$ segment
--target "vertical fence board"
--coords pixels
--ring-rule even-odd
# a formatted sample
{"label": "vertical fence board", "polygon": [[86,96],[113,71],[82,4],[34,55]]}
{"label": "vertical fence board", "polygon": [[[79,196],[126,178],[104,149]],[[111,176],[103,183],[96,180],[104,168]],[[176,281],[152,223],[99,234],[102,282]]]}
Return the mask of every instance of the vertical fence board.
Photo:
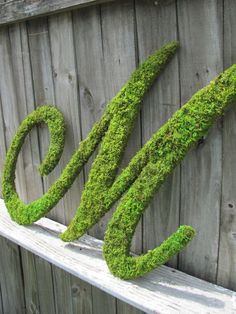
{"label": "vertical fence board", "polygon": [[[0,67],[1,71],[0,82],[2,108],[1,112],[3,116],[4,131],[6,143],[0,143],[8,148],[12,138],[19,124],[18,100],[24,102],[23,95],[18,87],[17,74],[19,74],[18,69],[16,68],[19,55],[21,52],[17,55],[15,51],[12,48],[12,43],[8,28],[4,28],[0,30]],[[24,299],[24,289],[21,265],[20,249],[15,245],[2,239],[1,242],[1,250],[5,254],[1,254],[1,275],[3,303],[4,312],[16,311],[21,312],[25,306]],[[17,189],[23,199],[27,199],[26,184],[26,180],[24,174],[24,165],[23,154],[21,153],[18,160],[18,166],[16,176],[16,183]]]}
{"label": "vertical fence board", "polygon": [[[10,311],[24,311],[25,306],[23,284],[23,278],[21,268],[20,253],[18,247],[14,244],[1,237],[0,238],[0,251],[5,254],[0,254],[0,293],[0,313],[10,313]],[[3,163],[6,152],[5,130],[6,128],[3,115],[1,97],[1,91],[0,93],[0,170],[2,175]],[[2,40],[7,31],[5,28],[0,31],[1,38]]]}
{"label": "vertical fence board", "polygon": [[56,314],[55,308],[54,291],[52,273],[53,275],[51,264],[42,259],[37,256],[33,256],[35,257],[36,278],[38,285],[38,293],[40,309],[40,313],[45,314]]}
{"label": "vertical fence board", "polygon": [[[4,132],[4,123],[2,115],[2,110],[1,95],[1,91],[0,94],[0,183],[2,180],[2,172],[4,160],[6,152],[6,146]],[[2,293],[2,289],[3,283],[1,279],[0,281],[0,313],[3,313],[3,308]],[[0,196],[2,199],[2,194],[1,187],[0,185]],[[1,251],[4,248],[0,247]],[[0,264],[1,269],[2,269],[2,265]]]}
{"label": "vertical fence board", "polygon": [[[53,71],[51,55],[51,50],[48,26],[47,19],[39,19],[28,23],[28,31],[32,69],[36,106],[44,104],[55,104],[55,96],[53,76]],[[52,265],[53,277],[54,294],[56,306],[56,311],[67,311],[68,314],[73,313],[71,301],[68,300],[68,304],[61,302],[61,295],[60,291],[62,290],[70,295],[71,289],[70,280],[70,276],[64,272],[53,266]],[[61,222],[65,222],[65,206],[64,200],[61,200],[54,210],[48,215],[51,217]],[[42,125],[39,133],[41,153],[43,158],[47,150],[49,141],[48,131]],[[46,190],[50,185],[61,173],[61,163],[55,169],[48,177],[44,179],[44,186]],[[66,306],[70,303],[70,307]],[[56,63],[58,61],[54,59]],[[58,281],[60,284],[58,287]]]}
{"label": "vertical fence board", "polygon": [[[1,89],[0,91],[0,182],[2,182],[2,174],[4,161],[6,153],[6,147],[5,138],[4,133],[5,135],[4,119],[2,113],[1,93]],[[0,187],[0,197],[2,197],[2,193],[1,186]]]}
{"label": "vertical fence board", "polygon": [[[15,89],[16,97],[21,106],[16,105],[15,112],[19,107],[19,120],[21,120],[30,112],[34,109],[34,100],[29,52],[27,32],[25,24],[11,26],[9,29],[10,42],[12,51],[17,53],[12,55],[13,70],[13,74],[15,82]],[[44,304],[49,304],[49,308],[43,305],[44,313],[54,313],[52,305],[53,305],[53,300],[47,301],[53,293],[44,294],[45,288],[50,283],[51,273],[50,268],[45,274],[46,280],[43,281],[37,275],[35,256],[25,250],[22,250],[22,264],[24,276],[25,286],[26,309],[28,313],[35,312],[39,312],[39,300],[44,301]],[[26,141],[22,152],[24,164],[24,175],[27,195],[26,196],[27,201],[31,201],[36,198],[41,196],[43,192],[42,181],[38,173],[37,168],[40,163],[40,158],[38,140],[37,130],[32,130]],[[47,263],[42,260],[42,264]]]}
{"label": "vertical fence board", "polygon": [[[106,100],[104,91],[105,87],[104,67],[101,26],[100,13],[100,7],[94,7],[76,11],[73,15],[74,27],[75,48],[78,74],[81,111],[82,138],[85,138],[95,122],[100,118],[104,110],[106,104],[105,101]],[[92,287],[93,312],[97,310],[105,313],[105,309],[104,306],[108,303],[110,307],[111,314],[115,312],[115,299]],[[97,224],[89,233],[100,238],[104,236]],[[85,167],[85,179],[87,179],[92,160],[97,152],[93,156]],[[103,218],[99,225],[103,224],[105,220]]]}
{"label": "vertical fence board", "polygon": [[[49,18],[49,25],[50,43],[52,58],[53,77],[55,93],[55,103],[57,107],[62,112],[66,122],[66,135],[64,151],[61,159],[59,163],[60,172],[56,174],[59,175],[70,159],[75,149],[77,149],[81,138],[80,124],[79,103],[77,85],[76,66],[75,61],[71,13],[64,13],[59,15],[55,15]],[[63,199],[64,217],[60,222],[68,224],[72,219],[79,204],[81,194],[83,187],[83,174],[82,172]]]}
{"label": "vertical fence board", "polygon": [[[231,289],[236,290],[236,194],[236,168],[235,164],[236,146],[235,138],[236,134],[236,109],[234,106],[226,115],[224,119],[223,136],[223,152],[222,195],[222,201],[220,223],[220,242],[218,268],[218,283]],[[236,45],[235,41],[236,31],[236,19],[235,21],[236,3],[232,0],[224,0],[224,67],[228,67],[234,63],[236,63]]]}
{"label": "vertical fence board", "polygon": [[1,289],[2,297],[3,313],[25,313],[24,287],[24,285],[21,266],[20,251],[18,246],[0,236],[0,244],[1,252],[4,252],[4,254],[0,254],[0,265],[1,269],[0,274]]}
{"label": "vertical fence board", "polygon": [[[50,43],[52,58],[52,65],[55,96],[55,104],[62,112],[66,122],[66,136],[64,152],[59,164],[61,171],[67,164],[75,149],[77,149],[81,138],[81,128],[78,92],[78,87],[74,46],[71,13],[65,13],[53,16],[49,18],[49,25]],[[90,305],[88,301],[91,296],[91,287],[75,277],[69,275],[57,269],[54,278],[62,284],[55,284],[55,290],[59,300],[58,311],[62,313],[68,310],[68,304],[63,302],[60,291],[63,286],[69,304],[69,308],[73,314],[78,309],[83,309],[84,313],[90,313]],[[64,220],[61,216],[61,222],[68,224],[72,219],[79,204],[84,182],[83,171],[76,180],[71,188],[62,200],[64,209]],[[79,293],[79,300],[76,302],[73,291],[83,291],[83,293]],[[64,280],[60,281],[61,277]]]}
{"label": "vertical fence board", "polygon": [[[2,111],[4,122],[5,129],[4,131],[7,149],[16,131],[19,124],[18,103],[19,90],[16,85],[16,82],[14,78],[15,71],[13,64],[14,59],[15,55],[11,48],[11,44],[10,42],[8,28],[2,28],[0,31],[0,40],[1,44],[0,49],[1,56],[0,63],[0,73],[1,71],[0,79],[1,97],[2,107]],[[26,185],[24,171],[24,167],[23,156],[21,152],[18,159],[18,166],[16,174],[16,187],[18,192],[24,200],[27,195],[26,189]]]}
{"label": "vertical fence board", "polygon": [[110,295],[107,294],[103,291],[94,287],[93,286],[92,292],[93,292],[92,296],[93,310],[92,314],[110,314],[117,313],[116,310],[116,299]]}
{"label": "vertical fence board", "polygon": [[0,313],[3,314],[3,305],[2,296],[2,292],[1,283],[0,286]]}
{"label": "vertical fence board", "polygon": [[[197,233],[196,237],[184,252],[180,254],[180,269],[207,280],[215,282],[218,253],[220,203],[221,197],[222,153],[221,124],[219,121],[211,130],[203,141],[187,155],[182,164],[181,209],[181,224],[187,224],[191,225],[196,229]],[[221,72],[223,67],[222,60],[222,1],[215,0],[205,1],[201,0],[199,1],[178,1],[178,13],[179,31],[181,47],[180,61],[181,103],[185,103],[195,92],[210,82],[215,76]]]}
{"label": "vertical fence board", "polygon": [[[123,0],[110,5],[108,4],[101,5],[102,38],[104,62],[105,95],[106,103],[112,98],[113,98],[127,80],[136,67],[137,60],[136,59],[135,34],[135,19],[134,2],[132,1]],[[140,115],[135,123],[135,125],[126,147],[121,166],[122,169],[127,165],[129,161],[141,147],[141,134]],[[133,238],[131,250],[137,253],[141,253],[142,249],[142,224],[141,220],[137,227]],[[105,219],[100,223],[98,225],[101,230],[100,232],[104,234],[108,222],[115,208],[107,214]]]}
{"label": "vertical fence board", "polygon": [[124,314],[146,314],[140,310],[137,309],[131,306],[130,305],[123,302],[120,302],[118,299],[117,306],[117,313]]}
{"label": "vertical fence board", "polygon": [[[31,21],[27,23],[30,54],[32,69],[33,83],[35,102],[36,107],[42,105],[55,105],[54,88],[52,73],[51,53],[50,48],[49,42],[48,23],[46,18],[42,18],[40,19]],[[39,132],[40,147],[41,161],[46,154],[49,144],[49,134],[46,125],[39,125]],[[64,217],[64,211],[63,202],[61,201],[47,216],[58,221],[63,221]],[[58,165],[48,176],[43,178],[44,188],[46,191],[50,185],[57,177],[60,173],[60,168]]]}
{"label": "vertical fence board", "polygon": [[73,313],[93,314],[92,304],[91,285],[81,280],[74,276],[71,276],[72,297],[72,303]]}
{"label": "vertical fence board", "polygon": [[[14,108],[12,110],[18,114],[18,123],[31,111],[34,109],[34,100],[32,88],[31,73],[27,41],[25,40],[26,34],[25,25],[17,24],[9,27],[9,38],[11,51],[9,51],[13,68],[14,91],[18,102],[22,104],[18,107],[18,103],[13,104]],[[25,193],[25,200],[30,201],[40,196],[42,192],[42,182],[36,168],[39,164],[39,153],[37,135],[37,131],[33,130],[27,138],[24,145],[22,152],[24,167],[24,182],[26,186]],[[26,313],[39,313],[38,287],[34,259],[34,255],[21,248],[22,267],[24,279],[24,288]],[[32,152],[33,143],[35,143],[35,157]]]}
{"label": "vertical fence board", "polygon": [[[177,168],[172,176],[171,175],[154,198],[150,206],[146,210],[144,215],[143,232],[143,241],[144,251],[154,248],[176,230],[179,224],[179,205],[180,181],[179,168]],[[152,1],[136,0],[136,6],[138,43],[140,63],[152,53],[163,45],[170,41],[177,40],[176,15],[176,6],[175,1],[168,5],[153,5]],[[178,64],[178,57],[176,56],[166,68],[164,72],[151,89],[145,99],[142,111],[142,140],[144,144],[179,107],[179,87]],[[175,257],[168,263],[173,266],[177,266],[177,258]]]}

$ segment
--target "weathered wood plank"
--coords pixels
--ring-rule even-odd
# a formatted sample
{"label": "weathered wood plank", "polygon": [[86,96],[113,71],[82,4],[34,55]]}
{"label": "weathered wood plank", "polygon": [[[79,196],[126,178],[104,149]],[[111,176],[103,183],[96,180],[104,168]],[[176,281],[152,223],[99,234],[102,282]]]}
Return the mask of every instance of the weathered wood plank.
{"label": "weathered wood plank", "polygon": [[[100,118],[106,105],[104,67],[104,62],[102,36],[100,9],[99,7],[92,7],[90,8],[82,9],[73,13],[73,20],[76,58],[77,66],[80,101],[80,112],[81,118],[82,138],[85,138],[95,122]],[[97,303],[92,305],[93,311],[96,309],[105,310],[103,305],[110,304],[110,314],[116,313],[115,308],[115,299],[99,292],[99,290],[92,287],[92,301]],[[89,233],[99,238],[103,238],[103,228],[101,228],[106,218],[103,218],[101,222],[94,227]],[[88,177],[88,173],[97,151],[96,151],[84,168],[85,181]]]}
{"label": "weathered wood plank", "polygon": [[[49,104],[56,104],[62,110],[68,125],[67,130],[66,145],[63,157],[58,165],[55,169],[48,177],[44,179],[44,186],[46,190],[61,173],[68,160],[71,156],[74,149],[79,141],[77,137],[80,138],[79,127],[79,117],[77,108],[75,104],[78,103],[73,52],[72,31],[68,15],[61,15],[61,16],[50,19],[49,23],[50,33],[49,32],[47,20],[43,19],[32,21],[28,23],[29,44],[31,49],[32,71],[34,79],[34,88],[36,105]],[[73,313],[71,294],[71,277],[57,268],[53,267],[53,282],[56,305],[56,312],[62,312]],[[75,186],[71,191],[70,197],[63,198],[55,208],[47,215],[58,221],[65,223],[70,221],[78,204],[80,193],[76,190],[83,187],[81,183],[78,187],[78,179]],[[47,128],[43,128],[39,132],[41,152],[43,157],[48,149],[49,137]],[[62,289],[67,296],[67,302],[62,303],[61,294]],[[59,26],[58,20],[61,22]],[[73,102],[73,110],[71,107]]]}
{"label": "weathered wood plank", "polygon": [[[104,86],[106,103],[114,97],[127,80],[136,67],[137,63],[135,41],[135,19],[134,2],[129,0],[124,0],[109,4],[105,4],[101,6],[101,21],[102,41],[104,64]],[[120,169],[124,168],[128,163],[129,161],[141,147],[141,132],[140,115],[135,124],[128,142],[125,151],[121,164]],[[141,253],[142,249],[142,219],[137,227],[133,238],[131,250],[136,253]],[[97,238],[97,234],[104,234],[108,222],[115,209],[116,205],[115,205],[101,222],[98,223],[95,235]]]}
{"label": "weathered wood plank", "polygon": [[[78,87],[74,49],[71,13],[63,13],[49,18],[49,28],[50,46],[52,61],[53,78],[54,86],[55,104],[62,112],[66,122],[66,137],[64,151],[63,155],[59,163],[58,168],[61,172],[69,160],[81,139],[81,127],[79,107]],[[57,313],[77,313],[79,309],[83,309],[83,313],[91,313],[91,287],[78,279],[63,272],[58,269],[54,269],[54,288],[57,299]],[[74,215],[76,210],[79,205],[84,182],[83,171],[76,180],[71,188],[62,200],[63,205],[63,209],[58,210],[60,217],[59,221],[68,224]],[[73,297],[74,291],[81,291],[85,292],[79,294],[79,299],[76,303]],[[65,297],[68,302],[63,302]],[[57,172],[56,176],[61,173]]]}
{"label": "weathered wood plank", "polygon": [[126,314],[146,314],[142,311],[139,311],[141,310],[134,308],[136,307],[130,306],[130,305],[120,301],[121,300],[117,300],[117,313]]}
{"label": "weathered wood plank", "polygon": [[[27,33],[25,24],[16,25],[9,27],[9,49],[8,53],[12,67],[12,72],[13,92],[17,101],[16,101],[11,104],[12,110],[16,116],[18,123],[30,112],[34,109],[34,98],[32,84],[31,70],[29,56],[29,51]],[[23,197],[26,201],[30,201],[38,197],[42,194],[42,182],[37,170],[38,165],[40,164],[38,138],[36,130],[33,130],[26,140],[22,153],[23,165],[21,165],[22,169],[25,172],[19,174],[19,185],[26,186]],[[48,298],[52,295],[52,290],[50,294],[44,295],[45,288],[50,276],[46,276],[47,280],[43,280],[43,284],[41,286],[42,280],[38,280],[36,272],[36,266],[33,255],[24,250],[21,252],[22,260],[22,267],[24,275],[26,307],[27,313],[31,313],[33,308],[34,312],[39,312],[39,300],[43,301],[42,309],[43,307],[45,313],[54,313],[52,305],[54,304],[53,302],[49,303],[49,307],[46,307]],[[11,133],[16,131],[16,125]],[[8,117],[7,116],[5,111],[4,117]],[[18,101],[22,105],[18,106]],[[6,106],[5,110],[10,110]]]}
{"label": "weathered wood plank", "polygon": [[[218,267],[218,273],[217,282],[234,290],[236,290],[236,197],[235,193],[236,189],[236,170],[235,161],[236,145],[235,141],[236,131],[236,109],[232,108],[229,113],[225,117],[223,123],[223,171],[222,176],[223,180],[222,185],[222,203],[221,207],[220,240]],[[231,64],[236,63],[236,44],[234,39],[236,35],[236,23],[235,18],[236,6],[236,2],[232,0],[226,0],[224,3],[224,67],[228,68]]]}
{"label": "weathered wood plank", "polygon": [[[150,206],[146,210],[144,214],[143,231],[143,248],[145,252],[150,249],[152,249],[158,245],[172,233],[176,230],[179,224],[180,177],[179,168],[177,168],[173,175],[169,177],[167,181],[154,198]],[[164,72],[154,85],[145,98],[142,111],[142,140],[143,144],[154,134],[179,107],[179,80],[178,57],[178,51],[176,56],[166,68]],[[176,6],[174,2],[167,6],[151,5],[149,1],[140,0],[136,1],[137,36],[140,62],[144,61],[150,54],[163,45],[170,41],[177,40],[176,13]],[[177,256],[168,263],[172,266],[177,266]]]}
{"label": "weathered wood plank", "polygon": [[5,24],[18,22],[24,20],[51,14],[67,10],[71,10],[77,8],[94,5],[97,5],[104,2],[110,2],[115,0],[58,0],[49,0],[51,1],[43,0],[18,0],[14,1],[0,1],[0,26]]}
{"label": "weathered wood plank", "polygon": [[[38,20],[28,22],[27,26],[28,32],[28,38],[30,50],[31,65],[32,71],[35,102],[35,106],[46,104],[55,104],[54,85],[52,71],[52,66],[50,46],[48,27],[48,23],[46,17]],[[48,148],[49,140],[49,135],[46,126],[41,126],[39,129],[40,150],[41,160],[45,155]],[[64,205],[62,200],[60,206],[56,206],[48,215],[54,219],[64,222]],[[61,172],[60,167],[57,167],[50,175],[43,179],[44,191],[47,190],[50,185],[57,177]],[[47,290],[50,290],[51,296],[54,292],[55,280],[57,268],[52,267],[52,274],[48,274]],[[53,310],[56,312],[57,305],[61,300],[55,292],[55,307]],[[38,281],[43,283],[41,277]],[[40,268],[44,265],[39,265]]]}
{"label": "weathered wood plank", "polygon": [[[17,64],[17,57],[12,48],[11,41],[11,37],[8,28],[2,28],[0,31],[0,68],[1,74],[0,78],[1,110],[2,120],[4,127],[4,135],[5,139],[1,137],[2,154],[1,158],[4,159],[6,150],[9,146],[12,138],[19,124],[18,101],[24,101],[19,93],[17,77],[15,77],[17,70],[14,66]],[[1,265],[1,281],[3,301],[3,309],[5,313],[16,312],[23,312],[25,307],[23,277],[21,266],[21,262],[20,249],[15,245],[2,239],[1,242],[1,251],[5,253],[1,255],[0,263]],[[26,188],[26,181],[23,175],[24,171],[24,165],[23,154],[19,155],[18,165],[21,166],[17,169],[16,178],[16,187],[22,198],[26,200],[27,195]],[[4,166],[1,163],[1,172]],[[9,278],[6,274],[10,273]]]}
{"label": "weathered wood plank", "polygon": [[0,236],[0,246],[1,250],[0,259],[0,268],[1,266],[0,275],[2,301],[3,313],[25,313],[26,307],[25,309],[24,290],[24,286],[22,272],[21,267],[20,250],[18,246],[10,241]]}
{"label": "weathered wood plank", "polygon": [[[196,229],[197,234],[192,242],[185,251],[180,254],[180,269],[204,279],[215,282],[216,278],[219,240],[219,220],[221,195],[222,157],[222,147],[221,122],[219,121],[217,125],[213,127],[204,140],[194,149],[188,154],[181,165],[181,207],[180,220],[181,224],[188,224],[192,226]],[[181,47],[180,52],[180,64],[181,102],[183,104],[191,97],[194,92],[206,85],[223,70],[222,57],[222,1],[215,0],[205,1],[201,0],[197,1],[178,1],[178,24]]]}
{"label": "weathered wood plank", "polygon": [[107,293],[106,293],[100,289],[93,287],[92,292],[92,298],[93,310],[93,314],[102,314],[106,313],[108,314],[117,313],[116,308],[116,298]]}
{"label": "weathered wood plank", "polygon": [[[29,21],[27,24],[30,53],[31,65],[33,81],[33,85],[35,102],[35,107],[46,104],[55,105],[54,82],[53,83],[52,65],[49,36],[48,26],[48,22],[46,18],[36,19],[38,20]],[[46,125],[41,125],[39,128],[39,141],[41,161],[46,154],[49,144],[49,134]],[[59,205],[54,208],[48,215],[49,217],[59,221],[64,222],[64,205],[62,199]],[[47,190],[51,184],[58,176],[62,172],[58,165],[48,176],[43,178],[43,182],[44,190]]]}
{"label": "weathered wood plank", "polygon": [[[4,161],[6,153],[6,146],[4,130],[4,121],[2,113],[2,109],[1,94],[1,89],[0,91],[0,180],[2,183],[2,171],[4,163]],[[0,197],[2,197],[1,184],[0,186]]]}
{"label": "weathered wood plank", "polygon": [[92,299],[92,290],[91,285],[86,282],[81,280],[77,277],[71,275],[70,282],[71,282],[72,292],[72,303],[73,313],[93,314]]}
{"label": "weathered wood plank", "polygon": [[2,293],[1,282],[0,284],[0,313],[4,314],[2,313],[4,313],[3,310],[3,306],[2,297]]}
{"label": "weathered wood plank", "polygon": [[[2,113],[1,95],[1,92],[0,94],[0,181],[2,181],[2,174],[3,164],[6,152],[6,146],[4,132],[4,127]],[[0,313],[4,314],[3,313],[3,309],[2,292],[2,288],[3,282],[0,281]],[[0,186],[0,197],[2,197],[2,193],[1,188]],[[1,248],[0,248],[1,250],[3,249]]]}
{"label": "weathered wood plank", "polygon": [[[104,91],[104,65],[101,28],[100,11],[99,7],[92,7],[73,12],[73,22],[75,45],[76,61],[77,65],[80,106],[82,137],[84,139],[93,126],[94,122],[100,118],[106,105]],[[89,169],[94,158],[91,157],[85,168],[85,180],[87,180]],[[95,157],[96,152],[92,155]]]}
{"label": "weathered wood plank", "polygon": [[66,227],[47,218],[43,218],[35,224],[27,227],[18,225],[10,219],[2,199],[0,205],[1,224],[0,225],[0,234],[19,245],[70,273],[106,292],[148,313],[234,313],[236,310],[235,305],[234,292],[193,277],[184,273],[165,266],[160,267],[139,279],[126,281],[116,278],[110,273],[102,256],[102,246],[103,242],[87,235],[83,236],[80,240],[69,244],[61,241],[58,237],[59,233],[64,231]]}
{"label": "weathered wood plank", "polygon": [[[19,117],[17,105],[18,105],[18,96],[21,96],[18,94],[19,88],[16,86],[16,82],[14,77],[15,71],[13,64],[14,59],[15,55],[13,56],[14,52],[11,48],[11,41],[10,43],[8,28],[2,28],[0,31],[0,43],[1,41],[0,50],[0,86],[1,94],[2,110],[2,114],[4,122],[4,132],[6,143],[6,148],[8,148],[13,137],[19,125]],[[26,184],[24,174],[24,165],[23,156],[21,152],[18,159],[18,168],[16,172],[16,186],[17,190],[25,201],[27,196],[26,188]]]}
{"label": "weathered wood plank", "polygon": [[[54,180],[60,174],[70,159],[81,140],[81,128],[78,91],[78,87],[73,37],[71,13],[67,12],[49,17],[49,27],[50,47],[52,59],[53,80],[54,86],[55,104],[63,114],[66,124],[66,136],[64,150],[62,157],[57,167],[59,170],[53,178]],[[69,224],[74,215],[76,210],[79,205],[84,182],[83,173],[81,173],[64,197],[62,201],[64,209],[59,221],[65,224]],[[60,212],[62,209],[60,205]]]}

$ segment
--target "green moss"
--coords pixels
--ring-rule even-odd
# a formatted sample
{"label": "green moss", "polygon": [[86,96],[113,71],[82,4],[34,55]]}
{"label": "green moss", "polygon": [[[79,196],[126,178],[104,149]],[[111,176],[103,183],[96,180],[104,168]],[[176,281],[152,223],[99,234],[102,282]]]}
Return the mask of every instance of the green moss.
{"label": "green moss", "polygon": [[132,160],[128,166],[116,180],[107,195],[107,202],[108,206],[131,186],[128,191],[122,198],[108,226],[105,236],[104,246],[103,250],[106,261],[110,270],[114,275],[124,279],[135,278],[142,275],[160,265],[168,261],[173,255],[177,253],[191,240],[194,235],[194,229],[188,226],[182,226],[158,247],[138,257],[133,257],[129,255],[131,241],[137,225],[145,209],[153,196],[167,177],[184,157],[189,149],[204,135],[218,117],[222,116],[229,105],[236,101],[236,65],[234,65],[207,86],[195,94],[188,103],[175,113],[169,121],[158,131],[153,136]]}
{"label": "green moss", "polygon": [[104,255],[109,268],[114,275],[125,279],[134,278],[142,275],[167,261],[187,245],[194,235],[194,229],[189,226],[182,226],[158,247],[138,257],[133,257],[129,255],[130,246],[135,229],[141,216],[153,196],[167,177],[184,157],[187,152],[207,131],[217,118],[223,115],[227,107],[236,100],[236,65],[231,67],[206,87],[194,95],[189,102],[176,112],[164,126],[158,130],[139,152],[135,155],[129,164],[116,179],[118,166],[121,160],[127,141],[140,107],[140,103],[145,93],[157,75],[176,50],[177,44],[172,43],[162,48],[156,53],[150,57],[136,70],[127,83],[109,104],[101,120],[94,126],[86,139],[82,141],[79,148],[74,154],[59,178],[41,198],[29,204],[24,204],[19,198],[15,190],[14,176],[17,157],[25,137],[34,125],[43,122],[48,125],[51,136],[51,141],[48,154],[40,167],[41,174],[48,174],[56,165],[62,152],[64,140],[64,122],[62,116],[55,108],[47,106],[40,107],[25,119],[18,130],[7,155],[3,179],[3,190],[5,201],[12,218],[22,224],[28,224],[34,222],[50,210],[61,198],[70,187],[83,166],[101,140],[102,142],[98,155],[93,164],[82,195],[80,206],[67,230],[60,237],[65,241],[69,241],[79,238],[103,216],[117,200],[121,200],[108,226],[105,237],[104,250]]}
{"label": "green moss", "polygon": [[[98,172],[100,180],[95,182],[95,186],[104,180],[107,182],[101,186],[106,187],[114,176],[127,141],[128,136],[131,131],[133,124],[139,109],[142,98],[162,69],[175,52],[178,44],[174,42],[163,47],[149,58],[134,72],[129,80],[117,95],[112,99],[107,108],[100,121],[96,123],[85,140],[81,142],[79,148],[73,155],[60,176],[43,196],[29,204],[23,203],[16,192],[14,180],[15,180],[15,171],[17,158],[26,136],[35,125],[42,123],[46,123],[49,128],[51,141],[48,153],[41,165],[39,169],[42,175],[46,175],[52,171],[60,159],[63,150],[65,126],[63,118],[61,114],[55,107],[47,106],[40,107],[30,114],[21,124],[13,140],[7,155],[4,168],[2,187],[3,194],[6,205],[13,220],[21,224],[31,224],[43,216],[54,207],[70,187],[82,168],[106,133],[106,140],[104,140],[102,145],[103,149],[96,161],[95,169],[101,166],[103,170]],[[107,170],[104,164],[107,160],[106,153],[110,154],[111,142],[113,150],[111,154],[114,158],[114,163],[112,159]],[[92,214],[87,217],[84,223],[85,228],[93,224],[93,219],[89,218]],[[95,222],[102,213],[95,210]],[[91,181],[94,176],[96,177],[95,171],[92,171],[89,185],[92,186]],[[96,196],[97,201],[100,202],[99,196]],[[91,203],[88,199],[86,207]],[[89,189],[85,189],[85,195]]]}

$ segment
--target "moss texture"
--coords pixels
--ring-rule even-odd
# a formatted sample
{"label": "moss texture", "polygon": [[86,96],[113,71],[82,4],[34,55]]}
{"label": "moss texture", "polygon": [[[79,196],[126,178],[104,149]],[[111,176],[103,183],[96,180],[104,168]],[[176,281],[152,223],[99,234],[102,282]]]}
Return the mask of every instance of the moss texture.
{"label": "moss texture", "polygon": [[[84,222],[83,233],[98,220],[102,213],[99,209],[100,195],[95,193],[89,196],[87,201],[85,201],[88,190],[94,187],[96,192],[105,191],[106,187],[110,185],[114,177],[134,121],[139,110],[142,99],[144,95],[163,68],[174,54],[178,46],[175,41],[164,46],[150,57],[134,72],[129,80],[115,97],[111,101],[108,106],[100,121],[95,124],[86,139],[81,142],[79,148],[73,155],[59,178],[54,182],[46,193],[40,198],[28,204],[23,203],[16,192],[14,180],[17,158],[26,136],[35,125],[42,123],[47,123],[49,130],[51,139],[48,153],[44,160],[40,166],[39,170],[42,175],[47,175],[52,171],[60,159],[63,149],[65,128],[63,118],[61,114],[55,107],[49,106],[41,106],[25,118],[18,130],[7,153],[4,169],[2,185],[3,196],[7,207],[12,219],[21,224],[31,224],[43,216],[53,208],[65,194],[72,184],[84,165],[100,142],[106,133],[98,158],[96,160],[83,196],[82,204],[86,207],[86,211],[90,212],[91,206],[91,197],[95,197],[93,203],[97,204],[95,209],[88,214]],[[93,183],[93,178],[98,176],[98,179]],[[101,184],[101,188],[95,188]]]}
{"label": "moss texture", "polygon": [[140,256],[134,257],[129,255],[130,246],[134,232],[140,218],[151,199],[166,178],[183,158],[187,152],[207,131],[218,117],[222,116],[229,105],[236,100],[236,64],[223,73],[214,81],[194,95],[187,104],[177,111],[167,123],[159,129],[138,153],[133,158],[127,167],[116,177],[118,167],[135,120],[139,111],[141,100],[157,75],[176,50],[177,43],[170,43],[146,60],[134,73],[128,82],[109,104],[105,113],[100,121],[94,126],[86,139],[82,142],[59,178],[41,198],[27,205],[20,200],[15,190],[14,176],[17,157],[25,137],[35,124],[44,122],[48,124],[51,137],[51,141],[48,153],[40,167],[41,174],[48,174],[56,165],[61,155],[64,142],[64,124],[62,116],[55,108],[47,106],[40,107],[25,119],[18,130],[7,155],[3,180],[3,190],[5,201],[12,218],[22,224],[28,224],[34,222],[46,213],[56,204],[69,188],[85,163],[101,140],[102,142],[99,152],[93,164],[81,198],[81,202],[76,214],[68,228],[60,237],[65,241],[71,241],[80,237],[102,217],[120,197],[120,202],[107,228],[104,244],[104,256],[111,271],[114,275],[124,279],[135,278],[142,275],[167,261],[187,245],[194,235],[194,229],[189,226],[182,226],[158,247]]}
{"label": "moss texture", "polygon": [[[180,161],[183,159],[187,152],[207,131],[215,121],[218,118],[222,116],[230,104],[236,101],[236,65],[233,65],[209,85],[198,92],[192,97],[190,101],[174,114],[170,120],[156,133],[153,136],[132,160],[128,166],[117,179],[112,188],[110,193],[118,194],[125,191],[128,185],[133,183],[128,191],[122,198],[108,226],[105,236],[104,246],[103,250],[106,261],[110,270],[114,275],[124,279],[136,278],[150,271],[169,260],[172,256],[179,252],[194,236],[194,230],[189,226],[182,226],[158,247],[149,251],[145,254],[137,257],[133,257],[129,255],[130,247],[133,235],[136,227],[144,211],[154,194]],[[113,196],[109,199],[109,192],[108,199],[112,202]]]}

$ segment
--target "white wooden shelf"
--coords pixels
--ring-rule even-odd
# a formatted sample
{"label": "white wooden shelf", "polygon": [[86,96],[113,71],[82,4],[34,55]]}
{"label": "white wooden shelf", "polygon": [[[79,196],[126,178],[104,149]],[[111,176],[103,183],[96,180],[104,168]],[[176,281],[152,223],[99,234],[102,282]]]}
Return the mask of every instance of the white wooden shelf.
{"label": "white wooden shelf", "polygon": [[236,313],[236,293],[196,278],[181,272],[165,266],[160,267],[139,279],[124,281],[114,277],[109,271],[105,262],[102,256],[102,246],[103,242],[87,235],[72,243],[65,243],[58,238],[59,234],[64,231],[66,227],[47,218],[43,218],[36,223],[30,226],[21,226],[12,221],[9,216],[3,201],[0,199],[0,235],[8,239],[68,272],[95,286],[113,296],[147,313],[163,313],[167,314],[178,313]]}

